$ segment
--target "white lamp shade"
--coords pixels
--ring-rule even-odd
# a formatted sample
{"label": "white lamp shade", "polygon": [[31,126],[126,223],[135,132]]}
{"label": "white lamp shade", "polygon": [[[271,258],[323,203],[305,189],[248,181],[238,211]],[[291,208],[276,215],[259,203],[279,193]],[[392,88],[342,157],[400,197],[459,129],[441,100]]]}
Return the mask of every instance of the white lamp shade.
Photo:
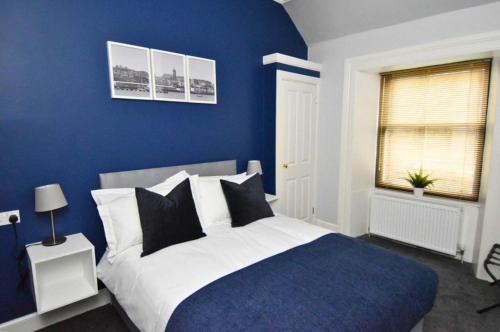
{"label": "white lamp shade", "polygon": [[259,160],[250,160],[249,162],[248,160],[247,170],[247,174],[251,174],[258,173],[262,175],[263,174],[261,164]]}
{"label": "white lamp shade", "polygon": [[45,212],[55,210],[63,207],[68,205],[67,201],[61,188],[59,184],[51,184],[49,185],[41,186],[35,188],[35,212]]}

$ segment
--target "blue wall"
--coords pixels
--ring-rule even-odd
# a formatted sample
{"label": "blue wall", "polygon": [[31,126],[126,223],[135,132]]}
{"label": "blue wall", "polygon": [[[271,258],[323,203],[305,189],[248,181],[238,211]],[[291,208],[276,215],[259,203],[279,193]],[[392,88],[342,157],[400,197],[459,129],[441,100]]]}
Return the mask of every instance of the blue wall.
{"label": "blue wall", "polygon": [[[57,212],[57,229],[64,234],[82,232],[95,244],[98,259],[106,248],[103,229],[89,191],[98,187],[97,173],[179,164],[230,159],[237,159],[240,170],[244,169],[247,159],[261,159],[268,148],[264,143],[262,67],[262,55],[279,52],[302,58],[307,58],[307,47],[283,8],[271,0],[236,1],[232,0],[92,1],[38,1],[4,0],[0,5],[0,211],[20,209],[22,222],[19,226],[20,243],[37,241],[50,234],[49,214],[34,214],[34,186],[57,182],[62,184],[70,206]],[[110,99],[106,44],[108,40],[209,58],[217,60],[218,106],[147,101],[115,100]],[[0,227],[0,322],[35,311],[30,293],[16,293],[15,289],[18,278],[15,260],[14,237],[10,226]],[[268,189],[275,185],[267,180]]]}

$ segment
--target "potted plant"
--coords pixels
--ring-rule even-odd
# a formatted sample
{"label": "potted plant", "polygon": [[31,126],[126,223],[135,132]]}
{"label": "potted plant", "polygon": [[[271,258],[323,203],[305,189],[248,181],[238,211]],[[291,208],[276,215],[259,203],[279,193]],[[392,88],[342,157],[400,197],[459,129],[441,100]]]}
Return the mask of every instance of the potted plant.
{"label": "potted plant", "polygon": [[413,186],[414,195],[417,197],[423,197],[424,191],[427,188],[433,185],[437,179],[432,179],[429,174],[424,174],[422,167],[418,172],[408,172],[408,177],[404,179]]}

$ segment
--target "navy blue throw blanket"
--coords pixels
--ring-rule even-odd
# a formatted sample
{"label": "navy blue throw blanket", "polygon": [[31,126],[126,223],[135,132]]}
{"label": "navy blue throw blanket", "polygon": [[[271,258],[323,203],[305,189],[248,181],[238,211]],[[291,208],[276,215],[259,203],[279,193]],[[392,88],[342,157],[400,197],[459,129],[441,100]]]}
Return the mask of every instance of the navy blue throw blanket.
{"label": "navy blue throw blanket", "polygon": [[328,234],[308,244],[299,246],[264,260],[216,280],[185,299],[175,310],[167,325],[166,331],[310,331],[325,331],[400,332],[409,331],[432,309],[437,291],[438,279],[434,271],[409,259],[397,255],[359,240],[336,234]]}

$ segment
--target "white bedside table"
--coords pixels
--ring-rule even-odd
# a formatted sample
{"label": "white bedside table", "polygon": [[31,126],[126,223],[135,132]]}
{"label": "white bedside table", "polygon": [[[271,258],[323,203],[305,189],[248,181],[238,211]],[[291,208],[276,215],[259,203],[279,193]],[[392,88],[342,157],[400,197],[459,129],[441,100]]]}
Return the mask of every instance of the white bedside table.
{"label": "white bedside table", "polygon": [[266,193],[265,196],[266,200],[269,204],[272,210],[276,213],[278,210],[278,197],[274,195]]}
{"label": "white bedside table", "polygon": [[46,247],[39,244],[28,244],[26,249],[28,255],[31,278],[31,282],[32,292],[36,302],[37,312],[40,314],[78,301],[97,294],[98,293],[94,247],[82,233],[72,235],[68,235],[65,243],[56,246]]}

